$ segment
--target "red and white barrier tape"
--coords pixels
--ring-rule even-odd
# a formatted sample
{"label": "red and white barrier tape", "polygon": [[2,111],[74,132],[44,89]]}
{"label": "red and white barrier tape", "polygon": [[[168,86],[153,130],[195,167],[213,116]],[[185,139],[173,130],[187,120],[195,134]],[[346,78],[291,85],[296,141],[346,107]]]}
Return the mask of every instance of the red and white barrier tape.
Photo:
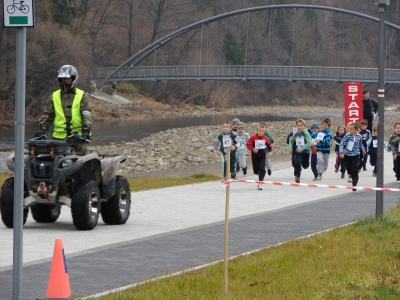
{"label": "red and white barrier tape", "polygon": [[225,181],[224,180],[223,184],[227,185],[233,182],[245,183],[268,184],[276,185],[281,186],[291,186],[300,187],[323,188],[346,189],[354,190],[353,189],[359,190],[372,191],[398,192],[400,192],[400,188],[383,188],[375,187],[347,186],[333,185],[311,184],[304,183],[284,182],[267,181],[249,180],[240,179],[236,180],[230,180],[232,179]]}

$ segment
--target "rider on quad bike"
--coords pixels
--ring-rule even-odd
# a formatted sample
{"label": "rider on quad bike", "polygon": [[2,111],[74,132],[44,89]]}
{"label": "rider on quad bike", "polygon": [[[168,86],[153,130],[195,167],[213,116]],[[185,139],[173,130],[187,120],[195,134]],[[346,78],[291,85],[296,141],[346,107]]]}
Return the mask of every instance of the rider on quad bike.
{"label": "rider on quad bike", "polygon": [[[86,151],[85,143],[90,143],[91,129],[91,104],[88,96],[81,90],[75,87],[78,77],[77,71],[73,66],[65,65],[58,70],[58,79],[60,83],[60,89],[54,92],[46,105],[44,113],[40,120],[40,128],[32,139],[28,143],[28,150],[25,154],[24,163],[23,225],[27,221],[29,207],[34,220],[40,223],[52,223],[58,219],[63,205],[70,206],[74,226],[79,230],[92,230],[97,224],[100,212],[104,223],[117,225],[126,223],[130,215],[131,197],[129,184],[126,178],[117,174],[119,164],[125,161],[126,156],[117,154],[100,154],[94,151]],[[13,228],[14,202],[14,178],[12,177],[5,181],[2,187],[0,197],[0,210],[3,223],[9,228]],[[14,153],[7,159],[7,167],[14,172]],[[54,128],[52,138],[48,140],[48,130],[52,124]]]}

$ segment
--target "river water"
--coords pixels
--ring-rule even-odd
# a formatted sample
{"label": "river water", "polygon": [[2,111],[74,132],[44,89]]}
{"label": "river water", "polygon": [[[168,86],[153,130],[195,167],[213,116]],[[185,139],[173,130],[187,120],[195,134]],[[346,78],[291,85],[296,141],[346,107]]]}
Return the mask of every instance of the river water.
{"label": "river water", "polygon": [[[178,128],[208,125],[222,125],[224,121],[238,118],[243,122],[247,123],[252,122],[262,122],[283,121],[295,120],[299,117],[309,119],[327,117],[340,117],[339,113],[333,113],[322,116],[321,115],[303,113],[295,116],[293,115],[229,115],[225,114],[206,116],[183,117],[171,119],[143,120],[132,121],[110,122],[94,123],[93,130],[92,141],[94,145],[106,145],[112,143],[128,142],[134,140],[140,139],[158,132],[173,128]],[[0,135],[0,151],[9,150],[13,149],[14,145],[14,130],[3,130]],[[38,128],[31,127],[25,129],[25,142],[33,137]]]}

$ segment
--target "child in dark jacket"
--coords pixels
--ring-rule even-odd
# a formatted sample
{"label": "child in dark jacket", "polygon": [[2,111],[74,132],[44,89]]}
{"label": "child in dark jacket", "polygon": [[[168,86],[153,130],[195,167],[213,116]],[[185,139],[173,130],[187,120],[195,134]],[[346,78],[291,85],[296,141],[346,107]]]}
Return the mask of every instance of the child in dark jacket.
{"label": "child in dark jacket", "polygon": [[314,175],[314,177],[313,181],[316,181],[317,179],[318,174],[317,165],[317,155],[315,139],[316,139],[319,129],[319,125],[317,122],[313,122],[309,131],[311,139],[312,139],[311,150],[311,159],[310,163],[311,165],[311,169]]}
{"label": "child in dark jacket", "polygon": [[391,139],[390,146],[393,157],[394,168],[393,169],[395,173],[396,179],[398,181],[400,181],[400,123],[398,122],[394,124],[394,131],[395,137]]}
{"label": "child in dark jacket", "polygon": [[374,168],[372,174],[373,177],[376,177],[377,173],[376,172],[377,152],[378,144],[378,130],[377,126],[374,126],[372,130],[372,136],[368,141],[368,153],[370,157],[370,163]]}
{"label": "child in dark jacket", "polygon": [[[254,174],[259,175],[259,181],[263,181],[266,173],[266,155],[272,156],[272,145],[270,141],[266,135],[265,137],[266,128],[263,124],[259,124],[257,129],[257,133],[252,135],[248,141],[246,145],[247,149],[251,151],[251,157],[253,169]],[[258,184],[257,189],[262,190],[261,184]]]}
{"label": "child in dark jacket", "polygon": [[326,118],[321,123],[321,127],[316,139],[317,147],[316,145],[317,151],[317,163],[318,173],[317,180],[321,180],[323,172],[327,170],[329,164],[330,148],[330,143],[332,139],[332,135],[330,129],[331,123],[330,119]]}
{"label": "child in dark jacket", "polygon": [[343,178],[345,177],[345,163],[344,159],[341,159],[339,153],[339,146],[342,139],[345,136],[346,132],[346,128],[343,126],[339,126],[337,130],[336,134],[334,138],[335,142],[335,151],[336,155],[335,168],[335,172],[338,172],[340,168],[341,178]]}
{"label": "child in dark jacket", "polygon": [[[343,137],[339,146],[339,151],[340,157],[346,161],[346,168],[348,173],[351,177],[353,187],[357,185],[359,177],[358,174],[358,164],[360,152],[366,152],[362,143],[362,136],[358,132],[360,127],[360,123],[351,123],[348,127],[348,133]],[[353,191],[356,191],[354,187]]]}
{"label": "child in dark jacket", "polygon": [[[363,141],[363,145],[366,150],[367,154],[368,152],[367,141],[370,139],[371,135],[371,134],[370,130],[366,129],[368,128],[368,121],[366,120],[362,120],[360,124],[360,134],[361,134],[363,138],[362,143]],[[359,170],[363,169],[363,171],[367,171],[366,165],[367,161],[368,155],[363,155],[361,152],[360,155],[360,161]]]}
{"label": "child in dark jacket", "polygon": [[[301,168],[307,169],[309,167],[310,153],[311,139],[310,135],[308,131],[305,127],[305,121],[302,119],[297,119],[296,124],[297,132],[290,138],[289,143],[289,151],[294,153],[294,166],[295,182],[300,184]],[[294,151],[292,149],[294,143],[296,146],[296,150]]]}

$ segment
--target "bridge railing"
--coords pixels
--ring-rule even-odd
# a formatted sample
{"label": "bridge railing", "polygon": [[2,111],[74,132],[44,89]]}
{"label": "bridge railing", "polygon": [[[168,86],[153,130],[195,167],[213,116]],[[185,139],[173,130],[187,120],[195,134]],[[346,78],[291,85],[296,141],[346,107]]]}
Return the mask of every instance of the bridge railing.
{"label": "bridge railing", "polygon": [[[130,68],[123,68],[110,79],[112,81],[131,81],[150,80],[154,81],[173,80],[197,80],[201,81],[212,80],[280,80],[299,81],[303,80],[316,81],[330,81],[343,82],[347,81],[378,82],[378,68],[329,67],[309,66],[295,66],[237,65],[233,66],[225,65],[186,65],[184,66],[138,66]],[[100,80],[106,78],[116,68],[100,68],[91,70],[90,80]],[[400,69],[385,69],[385,79],[386,83],[400,83]]]}

